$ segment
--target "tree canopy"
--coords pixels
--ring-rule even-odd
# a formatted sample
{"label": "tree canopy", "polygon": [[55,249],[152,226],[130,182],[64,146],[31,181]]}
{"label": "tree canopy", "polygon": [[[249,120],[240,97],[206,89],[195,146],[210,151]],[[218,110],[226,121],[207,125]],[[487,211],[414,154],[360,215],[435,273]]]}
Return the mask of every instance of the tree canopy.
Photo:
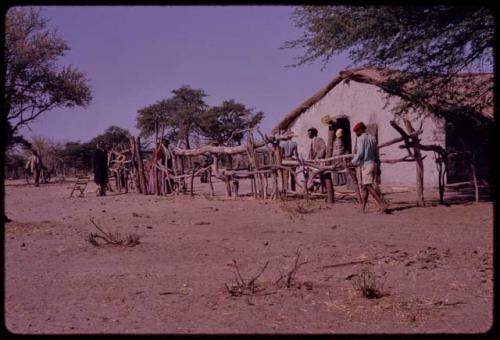
{"label": "tree canopy", "polygon": [[[476,72],[492,72],[493,63],[494,23],[491,11],[487,7],[473,6],[304,6],[295,8],[291,18],[294,24],[304,32],[298,39],[285,42],[283,48],[304,49],[304,54],[296,58],[296,62],[293,67],[320,60],[324,67],[341,53],[347,53],[355,65],[397,69],[403,72],[386,83],[389,92],[400,94],[404,91],[406,95],[405,100],[409,106],[428,104],[431,99],[443,100],[441,107],[449,107],[450,99],[439,94],[454,92],[457,83],[452,81],[456,75],[466,73],[472,78]],[[468,96],[464,100],[473,104],[492,105],[492,96],[484,96],[485,92],[492,91],[493,84],[492,79],[485,79],[483,85],[463,77],[460,87],[467,87],[461,94]],[[481,106],[475,105],[473,110],[481,110]],[[401,106],[401,113],[409,107]],[[455,98],[455,103],[462,100]]]}
{"label": "tree canopy", "polygon": [[253,109],[249,109],[232,99],[224,102],[219,106],[211,107],[205,103],[204,98],[208,95],[201,89],[193,89],[187,85],[172,91],[172,96],[138,110],[136,122],[142,136],[147,137],[155,135],[164,136],[175,142],[183,141],[186,147],[190,148],[191,144],[203,139],[219,143],[222,145],[239,144],[243,136],[242,130],[255,127],[260,123],[265,113],[260,112],[253,113]]}
{"label": "tree canopy", "polygon": [[23,140],[18,134],[19,129],[33,121],[43,113],[58,107],[88,106],[92,98],[90,87],[84,74],[71,66],[59,67],[58,60],[70,49],[67,43],[61,38],[57,36],[56,31],[48,27],[48,21],[40,16],[40,10],[26,7],[13,7],[7,12],[5,26],[5,68],[4,121],[6,129],[5,138],[7,146]]}
{"label": "tree canopy", "polygon": [[93,153],[95,149],[95,145],[92,145],[92,143],[81,143],[78,141],[76,142],[67,142],[64,146],[64,148],[61,152],[61,157],[66,168],[70,169],[71,168],[77,170],[86,172],[90,171],[92,162]]}
{"label": "tree canopy", "polygon": [[215,106],[204,112],[200,116],[198,128],[202,136],[221,145],[225,145],[240,144],[244,134],[243,130],[255,127],[260,123],[264,115],[263,112],[252,113],[252,109],[245,108],[245,105],[238,103],[232,99],[224,102],[219,106]]}
{"label": "tree canopy", "polygon": [[199,122],[199,118],[202,112],[206,110],[208,106],[204,101],[204,97],[207,96],[202,89],[192,89],[188,86],[184,86],[171,92],[174,94],[172,99],[175,108],[173,117],[174,127],[177,127],[178,139],[184,139],[186,148],[190,149],[190,135],[196,128]]}
{"label": "tree canopy", "polygon": [[187,85],[172,91],[173,96],[167,99],[162,100],[138,110],[138,114],[136,119],[138,128],[142,136],[149,137],[155,134],[164,134],[171,139],[184,141],[187,148],[190,148],[190,143],[192,135],[198,124],[199,115],[206,110],[208,106],[204,101],[205,93],[202,89],[193,89]]}
{"label": "tree canopy", "polygon": [[93,138],[90,142],[94,150],[98,141],[101,140],[105,143],[106,147],[111,150],[112,149],[118,150],[128,149],[130,146],[129,138],[131,135],[129,131],[120,127],[112,125],[106,129],[104,133]]}

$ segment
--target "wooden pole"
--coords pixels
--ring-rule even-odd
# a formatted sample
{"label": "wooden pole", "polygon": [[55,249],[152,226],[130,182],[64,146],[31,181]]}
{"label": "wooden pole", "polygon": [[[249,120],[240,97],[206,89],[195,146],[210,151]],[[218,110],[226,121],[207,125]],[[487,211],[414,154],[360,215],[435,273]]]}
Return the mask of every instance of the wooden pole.
{"label": "wooden pole", "polygon": [[[424,178],[424,168],[422,156],[420,149],[419,137],[414,137],[413,147],[414,157],[416,165],[416,180],[417,202],[417,206],[425,206],[424,197],[424,184],[423,186]],[[414,133],[415,131],[411,123],[408,119],[404,118],[403,121],[408,132],[410,134]]]}
{"label": "wooden pole", "polygon": [[[277,173],[277,192],[278,196],[280,196],[285,192],[287,188],[287,184],[285,181],[284,170],[278,168]],[[278,144],[274,144],[276,145],[273,145],[273,157],[271,157],[271,162],[276,165],[281,165],[282,161],[281,152],[280,148]]]}
{"label": "wooden pole", "polygon": [[274,169],[273,168],[272,174],[273,184],[273,188],[272,199],[276,200],[279,198],[281,198],[281,196],[279,193],[278,174],[278,170]]}
{"label": "wooden pole", "polygon": [[265,183],[264,186],[264,199],[267,199],[268,195],[268,186],[269,188],[268,178],[266,173],[263,174],[263,175]]}
{"label": "wooden pole", "polygon": [[231,197],[232,195],[231,190],[230,177],[229,175],[225,175],[224,177],[224,181],[226,186],[226,192],[228,197]]}
{"label": "wooden pole", "polygon": [[477,178],[476,173],[475,159],[475,155],[473,152],[470,162],[470,166],[472,174],[475,191],[475,202],[478,203],[479,201],[479,190]]}
{"label": "wooden pole", "polygon": [[361,193],[356,175],[355,170],[347,166],[347,163],[345,157],[343,160],[344,167],[346,171],[346,173],[350,178],[353,184],[356,195],[357,201],[359,204],[363,204]]}
{"label": "wooden pole", "polygon": [[304,179],[303,182],[304,183],[303,188],[304,196],[305,196],[307,203],[309,200],[309,196],[307,184],[308,184],[308,171],[305,167],[304,160],[302,159],[300,159],[303,170]]}
{"label": "wooden pole", "polygon": [[239,183],[238,179],[234,179],[233,177],[232,184],[232,188],[233,194],[236,199],[239,195]]}
{"label": "wooden pole", "polygon": [[194,187],[194,180],[196,169],[195,167],[192,167],[192,171],[190,179],[190,195],[193,196],[194,196],[193,185]]}
{"label": "wooden pole", "polygon": [[131,156],[131,167],[133,171],[134,175],[134,180],[135,190],[140,193],[143,193],[139,174],[139,163],[137,159],[137,148],[135,139],[132,137],[130,137],[129,142],[130,142]]}
{"label": "wooden pole", "polygon": [[172,155],[172,162],[173,176],[174,174],[172,185],[173,185],[172,190],[173,193],[176,194],[178,193],[178,188],[179,188],[178,184],[177,175],[177,168],[178,166],[177,161],[177,157],[176,155]]}
{"label": "wooden pole", "polygon": [[215,197],[214,189],[212,181],[212,169],[209,169],[208,172],[208,180],[210,188],[212,198],[214,195]]}
{"label": "wooden pole", "polygon": [[[327,191],[327,202],[330,203],[334,203],[334,188],[332,180],[332,177],[333,173],[324,173],[323,175],[325,179],[325,184]],[[333,145],[335,133],[333,125],[330,125],[328,129],[328,140],[326,150],[326,158],[329,158],[333,156]],[[328,162],[324,165],[326,165],[330,164],[330,162]]]}
{"label": "wooden pole", "polygon": [[[183,175],[185,174],[185,160],[184,156],[179,156],[180,160],[181,169],[180,170],[180,174]],[[185,177],[183,176],[181,176],[180,181],[180,186],[182,190],[183,193],[187,192],[186,191],[186,184]]]}
{"label": "wooden pole", "polygon": [[445,182],[446,162],[445,158],[440,155],[436,152],[434,152],[435,155],[436,165],[438,172],[438,184],[439,198],[439,202],[440,204],[444,204],[444,198]]}
{"label": "wooden pole", "polygon": [[136,137],[136,150],[138,166],[139,178],[142,193],[144,194],[148,194],[147,190],[146,179],[142,157],[141,151],[140,148],[140,136]]}
{"label": "wooden pole", "polygon": [[[153,165],[153,171],[149,173],[154,176],[153,179],[153,186],[154,194],[159,195],[160,195],[160,186],[159,175],[159,171]],[[158,116],[155,116],[155,148],[153,156],[153,162],[156,162],[156,153],[160,147],[160,143],[158,143],[159,131],[158,120]]]}

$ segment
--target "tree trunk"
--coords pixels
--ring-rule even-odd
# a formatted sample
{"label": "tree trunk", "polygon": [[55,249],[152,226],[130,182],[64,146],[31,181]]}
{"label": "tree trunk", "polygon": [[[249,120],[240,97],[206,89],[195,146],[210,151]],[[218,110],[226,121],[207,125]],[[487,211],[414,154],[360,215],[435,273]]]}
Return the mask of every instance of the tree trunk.
{"label": "tree trunk", "polygon": [[425,206],[424,195],[423,182],[424,174],[423,176],[424,171],[424,167],[423,162],[420,151],[416,148],[415,147],[414,151],[416,163],[416,178],[417,200],[417,206]]}
{"label": "tree trunk", "polygon": [[[423,161],[420,149],[420,142],[418,137],[414,137],[415,143],[413,143],[414,157],[416,165],[416,180],[417,202],[417,206],[425,206],[424,195],[424,168]],[[408,119],[404,118],[403,120],[409,135],[415,132],[415,131],[411,123]]]}

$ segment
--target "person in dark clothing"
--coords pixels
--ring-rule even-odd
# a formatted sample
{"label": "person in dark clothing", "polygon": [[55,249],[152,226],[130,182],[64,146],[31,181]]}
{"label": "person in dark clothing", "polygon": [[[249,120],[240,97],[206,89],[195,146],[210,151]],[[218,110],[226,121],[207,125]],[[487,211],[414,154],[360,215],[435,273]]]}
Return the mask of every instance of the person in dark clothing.
{"label": "person in dark clothing", "polygon": [[108,181],[108,169],[107,152],[104,145],[104,141],[100,141],[97,143],[97,147],[94,153],[93,162],[94,175],[94,179],[95,183],[99,186],[98,193],[99,196],[106,196],[106,188]]}

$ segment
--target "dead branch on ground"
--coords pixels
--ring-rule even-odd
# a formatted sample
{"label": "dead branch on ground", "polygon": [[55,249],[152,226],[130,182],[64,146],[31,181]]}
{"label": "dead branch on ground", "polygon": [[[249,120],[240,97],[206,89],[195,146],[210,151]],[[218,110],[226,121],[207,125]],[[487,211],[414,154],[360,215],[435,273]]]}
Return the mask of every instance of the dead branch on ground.
{"label": "dead branch on ground", "polygon": [[[293,265],[286,273],[279,276],[277,280],[266,286],[265,284],[256,282],[263,273],[269,264],[269,260],[265,264],[257,273],[254,277],[247,281],[242,276],[236,260],[229,266],[233,267],[234,282],[230,284],[225,283],[226,291],[233,297],[238,297],[245,296],[248,298],[250,296],[260,296],[273,294],[277,292],[277,290],[267,290],[272,287],[279,288],[301,288],[303,284],[308,290],[312,290],[312,284],[309,282],[299,282],[296,278],[297,272],[302,265],[308,263],[308,261],[300,261],[300,249],[297,249],[296,256]],[[253,304],[246,300],[249,304]]]}
{"label": "dead branch on ground", "polygon": [[282,283],[283,279],[285,283],[285,287],[288,288],[296,287],[300,288],[301,284],[301,283],[296,280],[296,275],[298,270],[302,265],[307,263],[309,261],[300,262],[300,249],[297,249],[294,263],[290,270],[286,273],[285,274],[281,274],[275,282],[274,284],[279,287],[283,285]]}
{"label": "dead branch on ground", "polygon": [[225,287],[231,296],[238,297],[245,295],[254,295],[258,293],[263,292],[266,288],[262,286],[257,285],[256,280],[260,277],[267,267],[269,263],[268,260],[265,264],[255,276],[247,282],[243,278],[240,272],[237,262],[233,258],[233,262],[232,266],[234,269],[235,282],[229,286],[226,282]]}
{"label": "dead branch on ground", "polygon": [[94,222],[93,218],[90,218],[90,222],[95,226],[102,235],[95,233],[90,233],[87,239],[91,244],[97,247],[101,245],[96,239],[101,239],[106,243],[104,244],[120,245],[132,247],[140,244],[140,236],[136,234],[130,234],[125,237],[127,238],[122,238],[120,234],[116,233],[112,234],[107,232],[100,227]]}

